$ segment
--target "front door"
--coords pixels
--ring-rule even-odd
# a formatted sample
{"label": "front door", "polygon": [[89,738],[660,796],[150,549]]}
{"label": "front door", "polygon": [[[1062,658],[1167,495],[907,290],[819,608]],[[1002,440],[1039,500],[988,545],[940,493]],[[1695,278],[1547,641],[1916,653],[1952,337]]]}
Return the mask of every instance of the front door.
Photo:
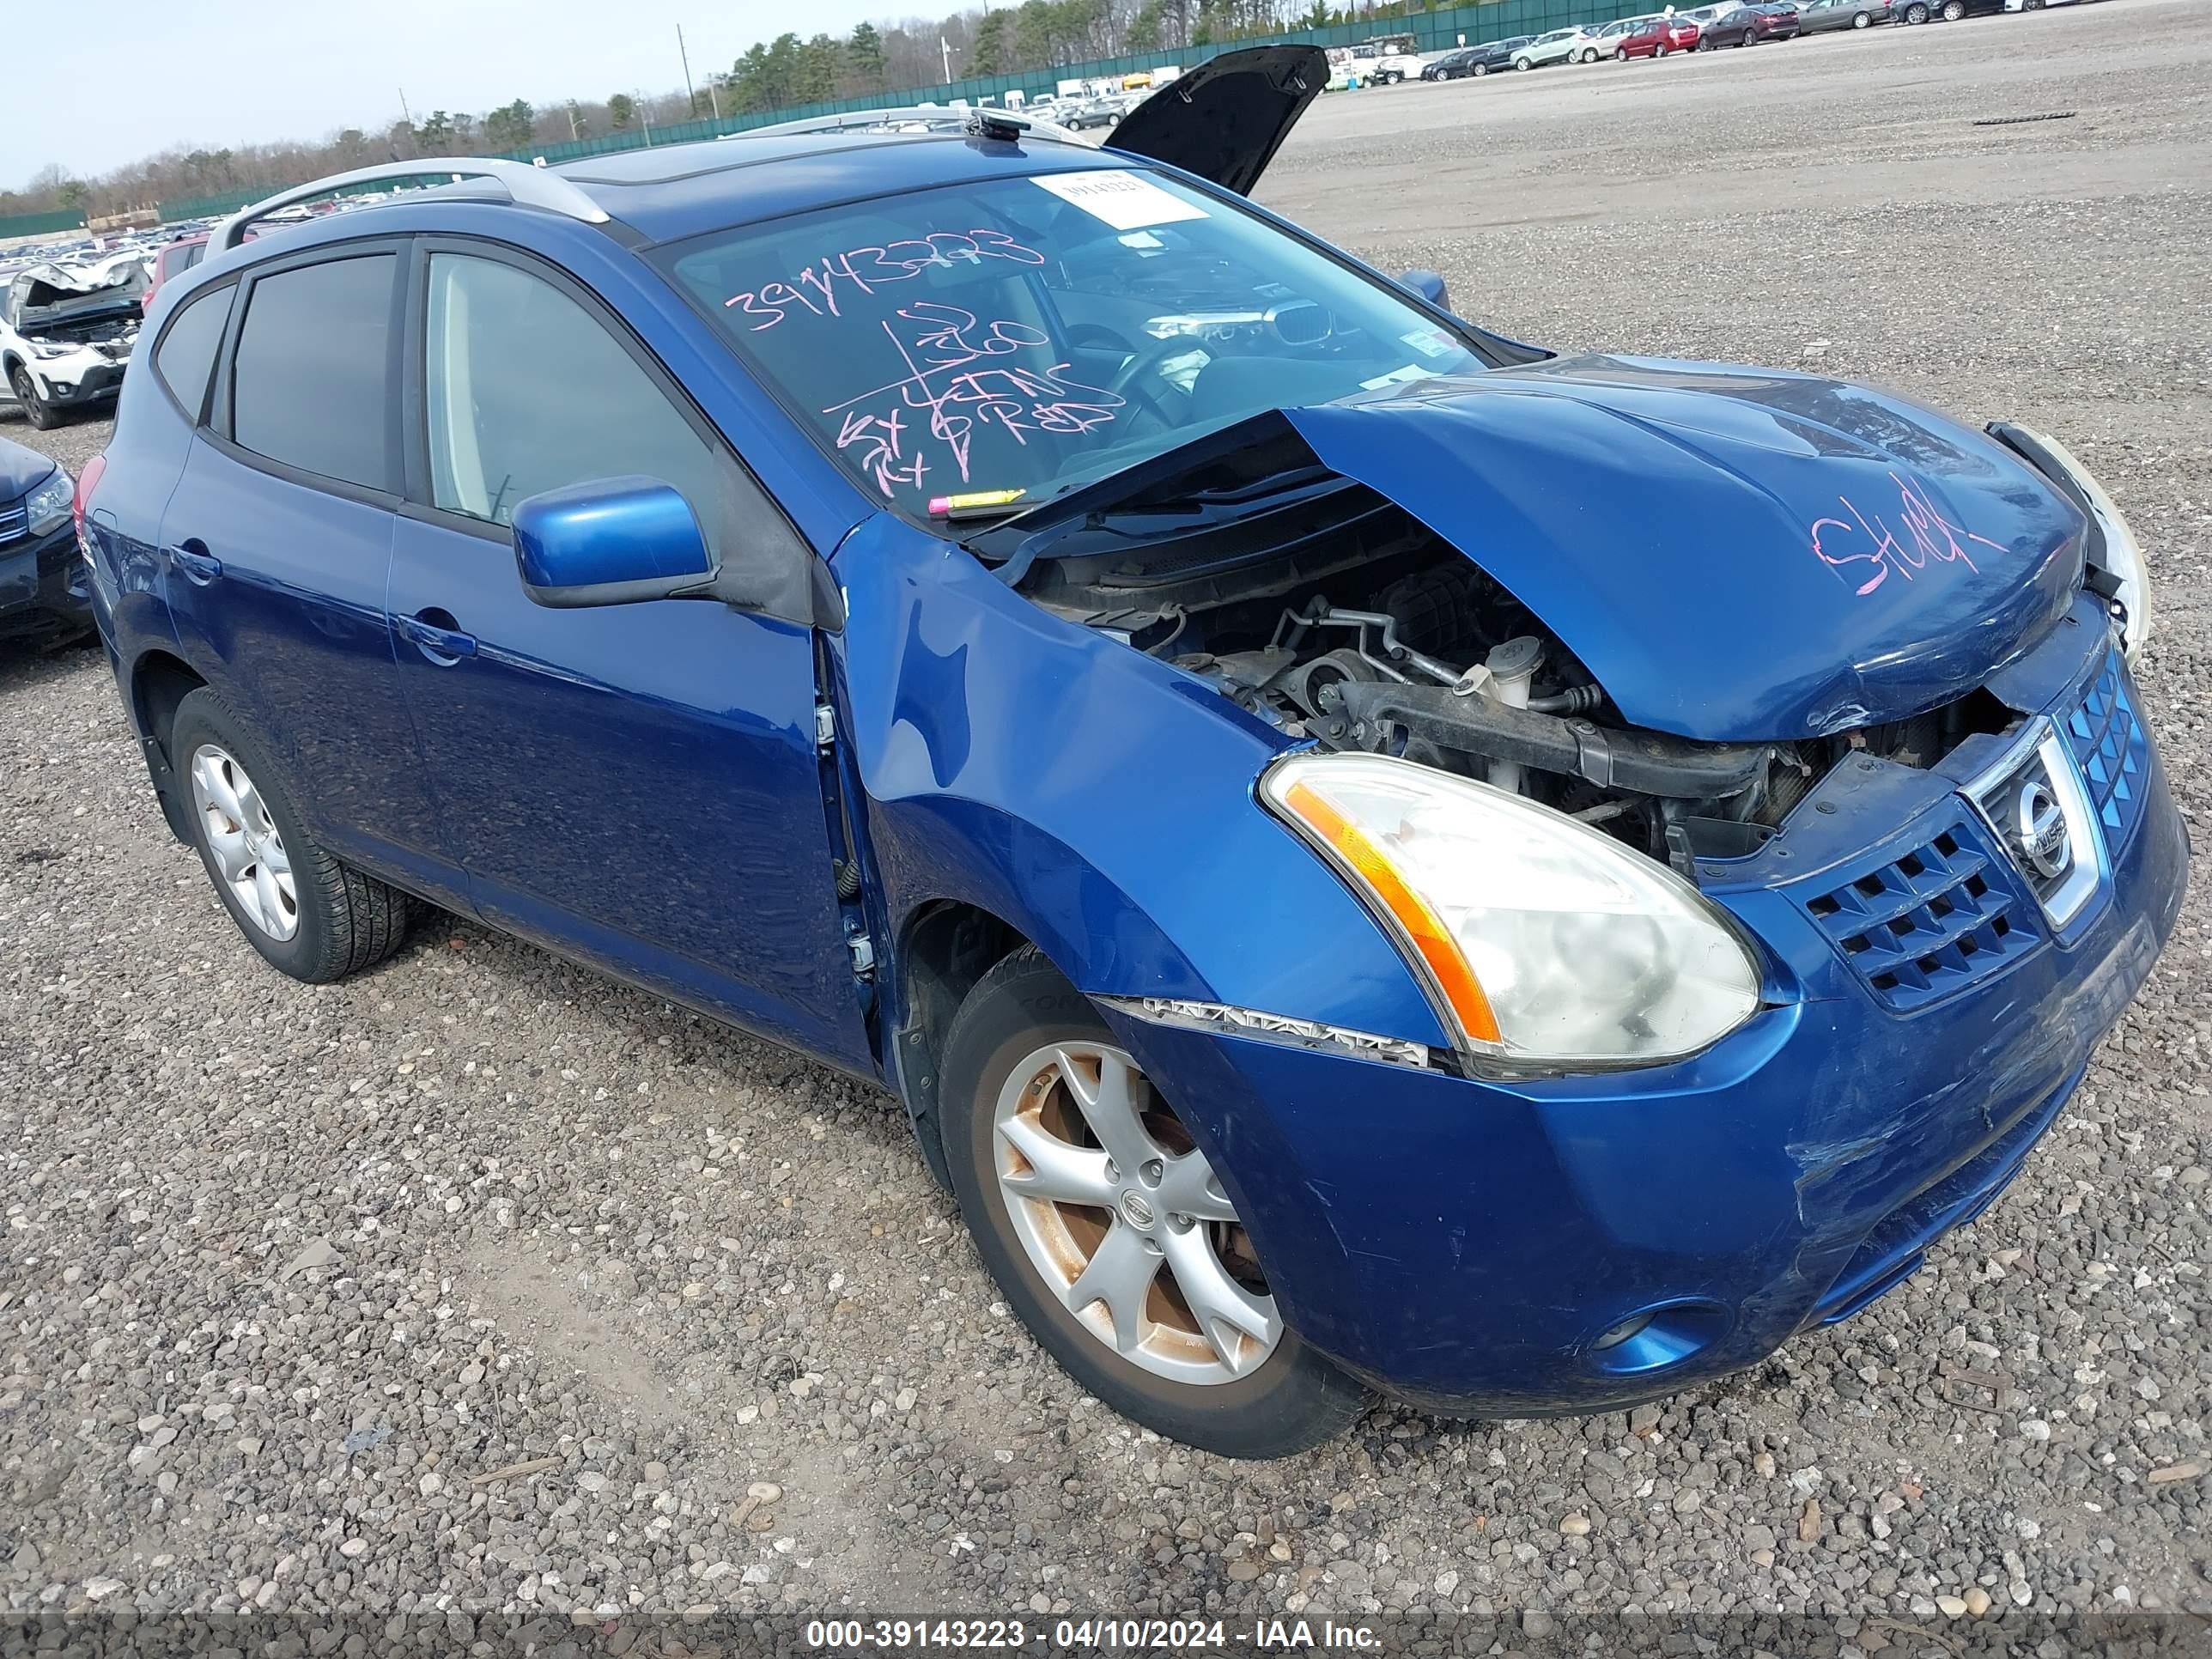
{"label": "front door", "polygon": [[516,502],[553,488],[638,474],[671,483],[690,500],[718,557],[783,547],[794,560],[812,556],[720,439],[622,325],[565,276],[489,244],[431,243],[418,254],[423,295],[407,347],[420,382],[410,402],[419,464],[395,538],[390,599],[405,696],[479,915],[666,994],[862,1070],[872,1065],[832,867],[833,845],[816,734],[817,659],[811,627],[702,600],[665,600],[571,611],[538,606],[521,587],[508,532]]}

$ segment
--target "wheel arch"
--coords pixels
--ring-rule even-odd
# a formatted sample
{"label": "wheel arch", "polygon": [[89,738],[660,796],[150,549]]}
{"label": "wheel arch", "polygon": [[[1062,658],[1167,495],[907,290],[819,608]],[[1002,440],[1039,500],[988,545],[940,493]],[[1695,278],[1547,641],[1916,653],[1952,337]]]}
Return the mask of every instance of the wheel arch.
{"label": "wheel arch", "polygon": [[177,788],[169,745],[175,714],[184,698],[193,690],[205,689],[208,682],[179,656],[156,647],[140,655],[131,666],[129,691],[130,709],[157,798],[172,833],[181,842],[190,843],[183,803]]}
{"label": "wheel arch", "polygon": [[945,1043],[960,1007],[976,983],[1000,962],[1035,943],[1018,928],[985,907],[963,900],[940,897],[915,905],[899,927],[892,963],[896,975],[897,1024],[890,1036],[893,1074],[926,1163],[940,1186],[951,1189],[951,1177],[942,1140],[939,1086]]}

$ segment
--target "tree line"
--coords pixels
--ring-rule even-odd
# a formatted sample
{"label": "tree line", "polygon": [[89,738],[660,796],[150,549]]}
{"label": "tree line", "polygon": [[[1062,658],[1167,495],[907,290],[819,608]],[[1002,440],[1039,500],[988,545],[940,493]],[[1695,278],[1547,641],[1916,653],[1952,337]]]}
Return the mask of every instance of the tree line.
{"label": "tree line", "polygon": [[1250,35],[1399,16],[1435,6],[1409,0],[1332,7],[1325,0],[1021,0],[1021,3],[882,25],[864,21],[843,37],[787,32],[750,46],[727,70],[711,72],[689,90],[619,90],[600,100],[571,99],[540,106],[522,97],[486,112],[406,112],[381,129],[344,128],[320,141],[171,149],[89,179],[50,166],[16,189],[0,189],[0,216],[64,209],[100,213],[270,187],[378,162],[479,151],[501,151],[645,130],[696,118],[762,112],[933,86],[951,78],[1022,74],[1127,52],[1206,49]]}

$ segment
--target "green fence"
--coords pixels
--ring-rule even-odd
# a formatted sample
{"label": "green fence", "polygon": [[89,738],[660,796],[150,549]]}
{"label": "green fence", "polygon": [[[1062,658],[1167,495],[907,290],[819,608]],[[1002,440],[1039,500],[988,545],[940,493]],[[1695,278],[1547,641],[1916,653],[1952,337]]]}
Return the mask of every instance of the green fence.
{"label": "green fence", "polygon": [[32,236],[82,228],[86,224],[86,216],[81,211],[61,210],[44,213],[0,216],[0,243]]}
{"label": "green fence", "polygon": [[[702,119],[505,152],[512,159],[556,163],[627,149],[718,138],[774,123],[889,106],[1003,99],[1007,93],[1020,90],[1030,98],[1051,94],[1058,80],[1103,80],[1170,65],[1187,70],[1219,52],[1278,42],[1346,46],[1376,37],[1411,34],[1419,51],[1431,52],[1630,15],[1619,0],[1491,0],[1492,3],[1377,17],[1365,22],[1282,33],[1251,36],[1215,46],[1139,53],[995,76],[971,77],[943,84],[714,119]],[[270,185],[222,195],[161,203],[164,220],[211,216],[236,211],[282,186]]]}

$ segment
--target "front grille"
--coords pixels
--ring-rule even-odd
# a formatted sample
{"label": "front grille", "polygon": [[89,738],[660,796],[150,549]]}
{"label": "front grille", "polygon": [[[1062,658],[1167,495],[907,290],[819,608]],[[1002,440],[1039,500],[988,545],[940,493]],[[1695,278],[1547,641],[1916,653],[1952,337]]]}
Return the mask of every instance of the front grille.
{"label": "front grille", "polygon": [[2148,763],[2148,739],[2135,710],[2132,689],[2121,655],[2113,650],[2078,705],[2065,718],[2062,725],[2070,750],[2081,771],[2110,852],[2117,857],[2142,816],[2142,789]]}
{"label": "front grille", "polygon": [[0,544],[19,538],[27,531],[27,509],[21,500],[0,505]]}
{"label": "front grille", "polygon": [[1911,1012],[1983,982],[2033,950],[2044,936],[2038,905],[1961,802],[1949,823],[1916,849],[1867,868],[1803,900],[1804,908],[1879,1001],[1897,1012]]}

